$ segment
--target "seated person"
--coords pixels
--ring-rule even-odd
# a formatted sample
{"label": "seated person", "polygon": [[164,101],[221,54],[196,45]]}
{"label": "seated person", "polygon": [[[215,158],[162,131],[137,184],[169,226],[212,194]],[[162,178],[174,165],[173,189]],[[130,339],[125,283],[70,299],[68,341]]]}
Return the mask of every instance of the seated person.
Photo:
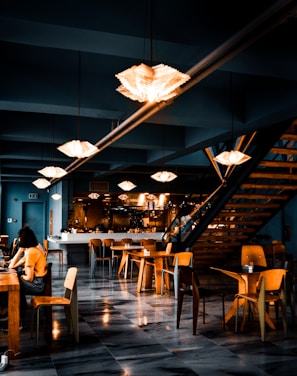
{"label": "seated person", "polygon": [[[43,293],[45,287],[44,278],[46,274],[46,268],[47,262],[43,250],[38,245],[37,239],[33,231],[27,226],[19,230],[19,248],[14,256],[9,263],[8,268],[17,270],[20,283],[20,302],[21,310],[25,308],[27,304],[26,301],[26,295],[39,295]],[[5,292],[0,294],[0,314],[2,317],[2,321],[7,316],[8,294]]]}

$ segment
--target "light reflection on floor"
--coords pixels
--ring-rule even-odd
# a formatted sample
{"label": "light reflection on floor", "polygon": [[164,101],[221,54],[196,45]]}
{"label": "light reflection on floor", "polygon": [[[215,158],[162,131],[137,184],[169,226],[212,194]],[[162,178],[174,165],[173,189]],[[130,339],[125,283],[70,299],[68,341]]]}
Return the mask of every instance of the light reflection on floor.
{"label": "light reflection on floor", "polygon": [[[217,297],[208,302],[206,308],[207,313],[206,324],[203,326],[201,314],[199,318],[197,336],[192,336],[191,302],[189,298],[185,297],[180,329],[176,329],[176,302],[172,292],[159,297],[152,290],[136,294],[136,278],[124,280],[115,276],[109,281],[107,269],[103,271],[99,264],[95,280],[90,280],[88,266],[79,266],[78,278],[80,329],[80,344],[75,345],[66,329],[65,316],[62,308],[54,312],[54,326],[51,342],[41,329],[39,352],[35,348],[35,339],[30,336],[31,311],[23,318],[24,328],[21,333],[21,353],[19,357],[11,361],[5,373],[13,376],[36,375],[48,376],[59,375],[96,375],[149,376],[168,375],[172,376],[195,375],[203,376],[226,375],[297,375],[297,335],[288,309],[289,325],[289,338],[284,340],[281,319],[277,323],[277,331],[272,331],[268,329],[265,344],[260,341],[259,327],[257,322],[249,322],[245,333],[234,334],[234,322],[232,318],[224,333],[221,323],[221,298]],[[63,290],[63,283],[66,270],[60,271],[58,265],[53,265],[53,295],[61,294]],[[233,297],[233,285],[220,285],[227,290],[226,305],[227,310]],[[7,350],[7,336],[0,332],[0,353]],[[227,282],[216,279],[220,284]],[[54,262],[58,262],[52,254]]]}

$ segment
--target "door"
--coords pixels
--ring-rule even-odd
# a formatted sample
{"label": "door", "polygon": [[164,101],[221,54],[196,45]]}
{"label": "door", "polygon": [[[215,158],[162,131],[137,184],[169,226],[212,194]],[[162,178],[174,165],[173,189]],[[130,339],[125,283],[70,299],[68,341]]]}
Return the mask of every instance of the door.
{"label": "door", "polygon": [[29,225],[29,226],[34,232],[37,238],[38,242],[43,243],[43,239],[45,238],[45,204],[42,202],[25,202],[23,203],[22,218],[22,224],[25,225]]}

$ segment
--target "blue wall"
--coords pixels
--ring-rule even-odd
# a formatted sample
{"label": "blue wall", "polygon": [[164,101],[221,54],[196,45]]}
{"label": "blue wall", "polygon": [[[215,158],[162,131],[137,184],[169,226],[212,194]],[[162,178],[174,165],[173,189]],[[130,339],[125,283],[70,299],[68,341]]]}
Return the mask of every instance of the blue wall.
{"label": "blue wall", "polygon": [[[19,229],[23,226],[22,220],[23,216],[22,209],[23,203],[36,202],[40,202],[44,204],[46,213],[45,218],[41,219],[44,221],[44,236],[49,235],[49,216],[50,210],[52,210],[53,216],[53,235],[59,235],[62,227],[67,223],[68,211],[68,182],[58,182],[55,186],[47,189],[38,189],[31,183],[1,183],[1,210],[0,214],[1,226],[1,234],[9,234],[9,245],[18,234]],[[62,200],[56,201],[51,198],[51,194],[56,193],[56,192],[62,194]],[[29,193],[36,193],[38,198],[30,198]],[[44,239],[37,239],[41,242]]]}

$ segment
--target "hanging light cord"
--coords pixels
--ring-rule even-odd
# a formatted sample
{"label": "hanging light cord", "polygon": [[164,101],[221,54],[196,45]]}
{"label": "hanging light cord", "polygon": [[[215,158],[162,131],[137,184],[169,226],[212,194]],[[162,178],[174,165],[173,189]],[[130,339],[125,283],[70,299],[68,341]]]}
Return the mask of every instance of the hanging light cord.
{"label": "hanging light cord", "polygon": [[78,140],[80,140],[80,108],[81,104],[80,101],[81,83],[81,53],[79,50],[78,61],[78,122],[77,126]]}

